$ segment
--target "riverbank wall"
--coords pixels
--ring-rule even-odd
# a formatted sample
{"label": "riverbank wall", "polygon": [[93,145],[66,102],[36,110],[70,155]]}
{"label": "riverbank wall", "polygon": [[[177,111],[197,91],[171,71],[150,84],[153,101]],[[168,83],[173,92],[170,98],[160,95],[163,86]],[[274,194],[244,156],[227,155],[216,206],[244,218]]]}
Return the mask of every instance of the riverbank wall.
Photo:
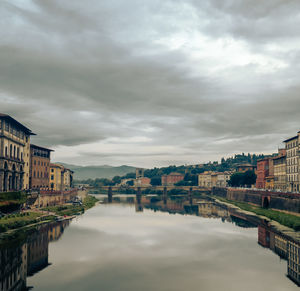
{"label": "riverbank wall", "polygon": [[44,207],[60,205],[64,204],[68,201],[72,200],[76,197],[81,197],[82,201],[87,195],[87,191],[85,190],[73,189],[72,190],[66,191],[60,191],[42,190],[38,193],[34,194],[32,194],[30,198],[32,201],[30,206],[34,208],[40,208]]}
{"label": "riverbank wall", "polygon": [[221,188],[214,187],[212,190],[212,195],[222,197],[230,200],[251,203],[262,207],[288,211],[293,212],[300,213],[300,194],[296,193],[287,193],[257,190],[234,188]]}

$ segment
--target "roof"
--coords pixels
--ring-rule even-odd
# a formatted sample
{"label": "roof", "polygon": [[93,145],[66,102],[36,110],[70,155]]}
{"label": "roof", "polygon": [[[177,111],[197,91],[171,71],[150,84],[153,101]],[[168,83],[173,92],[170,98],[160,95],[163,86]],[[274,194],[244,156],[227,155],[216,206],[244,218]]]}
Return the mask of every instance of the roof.
{"label": "roof", "polygon": [[273,160],[282,159],[280,158],[285,158],[286,156],[286,154],[282,154],[280,155],[279,155],[273,158]]}
{"label": "roof", "polygon": [[54,150],[39,146],[38,146],[34,144],[30,144],[30,148],[31,147],[44,150],[48,151],[53,152]]}
{"label": "roof", "polygon": [[285,141],[285,143],[295,139],[299,137],[297,136],[293,136],[295,137],[292,137],[288,139],[283,141],[284,143]]}
{"label": "roof", "polygon": [[174,172],[173,172],[168,175],[170,176],[180,176],[178,175],[183,176],[185,175],[180,173]]}
{"label": "roof", "polygon": [[32,135],[37,135],[34,133],[28,128],[13,118],[11,116],[6,114],[0,113],[0,118],[2,118],[10,121],[16,124],[24,130],[27,134]]}
{"label": "roof", "polygon": [[241,164],[237,165],[237,167],[257,167],[255,165],[249,164]]}

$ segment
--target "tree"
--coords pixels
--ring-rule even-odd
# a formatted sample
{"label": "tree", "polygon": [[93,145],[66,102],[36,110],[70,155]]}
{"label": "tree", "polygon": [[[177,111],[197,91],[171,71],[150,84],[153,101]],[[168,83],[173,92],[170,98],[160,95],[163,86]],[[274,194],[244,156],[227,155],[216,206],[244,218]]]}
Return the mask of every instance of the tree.
{"label": "tree", "polygon": [[255,184],[256,180],[256,175],[253,170],[252,172],[250,170],[243,173],[241,172],[235,173],[232,175],[231,176],[229,181],[228,184],[233,187],[242,187],[246,186],[249,187],[254,184]]}
{"label": "tree", "polygon": [[125,183],[129,186],[133,186],[134,185],[134,181],[132,180],[128,181]]}
{"label": "tree", "polygon": [[121,177],[119,176],[115,176],[114,178],[113,176],[112,182],[115,184],[120,184],[121,182]]}
{"label": "tree", "polygon": [[254,184],[256,183],[256,179],[257,177],[254,171],[251,171],[249,170],[244,173],[243,182],[243,184],[248,186],[249,187]]}
{"label": "tree", "polygon": [[151,178],[150,184],[153,186],[157,186],[161,185],[161,177],[157,176],[155,176]]}

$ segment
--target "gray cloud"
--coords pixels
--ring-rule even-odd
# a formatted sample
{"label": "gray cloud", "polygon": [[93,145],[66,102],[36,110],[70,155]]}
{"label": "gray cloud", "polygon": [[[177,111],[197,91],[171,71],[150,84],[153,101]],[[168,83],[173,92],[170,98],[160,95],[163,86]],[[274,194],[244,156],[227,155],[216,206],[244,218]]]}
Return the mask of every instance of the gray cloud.
{"label": "gray cloud", "polygon": [[[299,18],[296,13],[299,5],[296,1],[261,1],[259,6],[249,0],[239,4],[235,1],[212,1],[201,3],[194,1],[131,1],[124,3],[118,0],[101,3],[97,1],[29,1],[21,6],[19,1],[2,1],[0,26],[11,28],[0,30],[0,111],[10,114],[27,125],[38,134],[33,142],[55,148],[59,159],[71,162],[100,164],[109,163],[119,164],[136,163],[144,166],[171,163],[200,162],[243,151],[275,151],[283,139],[298,131],[299,85]],[[71,154],[64,158],[65,151]]]}

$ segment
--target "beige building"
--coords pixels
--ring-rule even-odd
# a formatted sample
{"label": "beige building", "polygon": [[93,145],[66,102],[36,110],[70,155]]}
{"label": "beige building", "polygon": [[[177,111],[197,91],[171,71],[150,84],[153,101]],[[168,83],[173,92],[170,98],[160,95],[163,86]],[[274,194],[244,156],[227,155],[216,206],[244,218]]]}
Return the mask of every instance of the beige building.
{"label": "beige building", "polygon": [[287,184],[286,161],[286,154],[285,152],[281,152],[277,157],[273,158],[274,170],[274,189],[279,191],[283,191],[283,192],[287,190]]}
{"label": "beige building", "polygon": [[198,185],[201,187],[227,187],[228,185],[228,181],[230,180],[231,172],[212,172],[208,171],[198,175]]}
{"label": "beige building", "polygon": [[291,192],[299,191],[299,152],[298,154],[299,148],[299,132],[298,135],[288,139],[284,141],[284,142],[286,146],[286,162],[287,186],[287,191],[293,191]]}
{"label": "beige building", "polygon": [[65,168],[64,173],[64,190],[68,190],[72,188],[73,188],[73,176],[74,172],[69,169]]}
{"label": "beige building", "polygon": [[30,136],[34,134],[26,127],[8,115],[0,113],[0,192],[13,191],[17,191],[29,188],[29,170]]}
{"label": "beige building", "polygon": [[213,172],[209,172],[207,171],[198,175],[198,183],[199,187],[212,187],[212,178],[211,173]]}

